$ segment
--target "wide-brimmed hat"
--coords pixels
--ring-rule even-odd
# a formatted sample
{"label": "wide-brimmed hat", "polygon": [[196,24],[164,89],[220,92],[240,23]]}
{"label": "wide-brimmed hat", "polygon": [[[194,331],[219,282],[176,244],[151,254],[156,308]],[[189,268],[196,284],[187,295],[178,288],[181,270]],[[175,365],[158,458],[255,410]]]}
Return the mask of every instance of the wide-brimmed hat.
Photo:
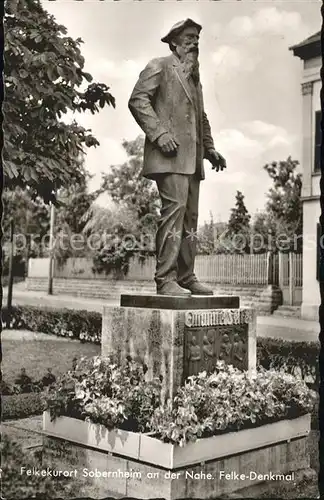
{"label": "wide-brimmed hat", "polygon": [[179,35],[185,28],[190,27],[195,27],[198,31],[199,34],[202,28],[203,27],[191,19],[187,18],[186,20],[180,21],[173,26],[167,34],[167,35],[162,38],[161,41],[165,43],[169,43],[173,40],[175,36]]}

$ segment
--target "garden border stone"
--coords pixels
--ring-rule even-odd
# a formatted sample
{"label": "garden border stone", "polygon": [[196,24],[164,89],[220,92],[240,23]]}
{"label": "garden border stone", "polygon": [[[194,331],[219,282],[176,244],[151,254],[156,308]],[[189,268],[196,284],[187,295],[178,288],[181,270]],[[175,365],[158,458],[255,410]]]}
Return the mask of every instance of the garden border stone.
{"label": "garden border stone", "polygon": [[[44,449],[55,467],[78,470],[74,481],[77,488],[90,497],[96,491],[95,499],[113,493],[118,495],[135,497],[140,499],[161,498],[168,500],[177,500],[181,498],[193,498],[210,499],[264,483],[262,479],[248,477],[251,470],[263,476],[270,473],[283,475],[286,481],[294,483],[296,471],[309,470],[310,462],[307,441],[310,425],[310,415],[306,415],[290,421],[278,422],[245,431],[237,431],[237,436],[247,432],[250,436],[250,442],[245,441],[246,446],[239,446],[240,438],[233,440],[233,432],[223,436],[232,448],[220,450],[215,445],[217,437],[203,439],[182,448],[183,457],[188,456],[183,462],[170,462],[164,462],[164,467],[149,462],[152,458],[155,462],[162,459],[161,451],[156,445],[156,439],[146,435],[143,441],[144,447],[151,441],[149,456],[141,451],[142,434],[139,448],[133,443],[132,456],[120,456],[120,442],[107,453],[107,449],[100,449],[93,440],[95,434],[93,430],[84,432],[84,436],[91,436],[91,442],[85,440],[82,445],[79,434],[79,444],[71,439],[72,418],[68,427],[66,418],[59,417],[55,422],[50,423],[50,418],[45,419],[44,435]],[[211,448],[210,443],[213,442],[214,459],[205,455],[205,461],[202,455],[193,458],[194,450],[199,450],[199,442],[205,440],[209,445],[204,449]],[[222,476],[221,471],[245,474],[246,478],[238,480],[227,480]],[[112,480],[103,475],[104,471],[119,471],[117,477]],[[172,446],[165,443],[159,443],[170,451]],[[272,440],[269,434],[271,425],[274,431]],[[279,436],[276,442],[274,435],[279,429]],[[94,426],[85,422],[84,429]],[[133,458],[137,451],[139,459]],[[138,471],[134,477],[133,471]],[[82,475],[87,472],[86,478]]]}

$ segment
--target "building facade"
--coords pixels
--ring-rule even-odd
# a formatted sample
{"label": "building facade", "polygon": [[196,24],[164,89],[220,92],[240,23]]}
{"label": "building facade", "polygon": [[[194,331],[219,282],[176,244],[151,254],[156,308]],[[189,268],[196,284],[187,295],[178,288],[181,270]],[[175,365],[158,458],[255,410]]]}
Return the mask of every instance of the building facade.
{"label": "building facade", "polygon": [[303,319],[318,320],[318,310],[320,303],[320,295],[318,277],[318,255],[319,233],[320,201],[321,150],[322,135],[321,130],[321,102],[320,97],[321,83],[320,70],[322,65],[321,52],[321,33],[319,32],[291,48],[293,54],[301,59],[303,63],[302,84],[302,158],[303,180],[302,191],[303,213],[303,282],[301,315]]}

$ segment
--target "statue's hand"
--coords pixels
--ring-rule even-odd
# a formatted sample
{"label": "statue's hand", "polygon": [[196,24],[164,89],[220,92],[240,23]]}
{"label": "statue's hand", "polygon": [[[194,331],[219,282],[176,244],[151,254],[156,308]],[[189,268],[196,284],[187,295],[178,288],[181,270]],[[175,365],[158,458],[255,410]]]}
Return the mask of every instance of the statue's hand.
{"label": "statue's hand", "polygon": [[160,149],[162,153],[168,156],[172,156],[176,155],[179,144],[177,142],[170,134],[166,132],[166,133],[162,134],[157,140],[157,144]]}
{"label": "statue's hand", "polygon": [[212,169],[214,169],[218,172],[220,169],[221,171],[227,167],[225,158],[218,152],[217,152],[213,149],[209,149],[206,154],[206,159],[208,159],[212,165]]}

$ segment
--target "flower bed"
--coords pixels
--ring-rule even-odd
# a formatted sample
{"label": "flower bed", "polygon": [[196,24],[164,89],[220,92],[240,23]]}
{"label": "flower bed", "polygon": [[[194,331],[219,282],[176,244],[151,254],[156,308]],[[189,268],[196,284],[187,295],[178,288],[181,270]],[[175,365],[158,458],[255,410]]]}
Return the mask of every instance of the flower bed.
{"label": "flower bed", "polygon": [[60,417],[53,422],[48,412],[43,413],[43,430],[49,436],[63,439],[84,446],[102,451],[107,452],[148,463],[167,469],[173,469],[230,456],[261,448],[293,439],[308,436],[310,427],[310,416],[306,415],[289,420],[284,420],[259,427],[204,438],[187,444],[183,447],[170,443],[165,443],[151,435],[131,432],[118,429],[110,431],[102,425],[83,421],[68,417]]}
{"label": "flower bed", "polygon": [[219,361],[214,374],[208,375],[204,372],[188,379],[172,401],[162,401],[160,396],[161,380],[146,381],[146,369],[129,359],[125,365],[120,367],[114,365],[106,358],[95,357],[90,360],[81,360],[75,371],[68,372],[49,388],[45,397],[47,410],[52,421],[59,417],[70,417],[100,425],[109,430],[117,429],[140,433],[150,433],[161,442],[182,446],[199,439],[228,434],[234,432],[252,429],[282,421],[302,417],[312,410],[315,399],[315,393],[307,388],[306,384],[291,375],[261,369],[253,377]]}

